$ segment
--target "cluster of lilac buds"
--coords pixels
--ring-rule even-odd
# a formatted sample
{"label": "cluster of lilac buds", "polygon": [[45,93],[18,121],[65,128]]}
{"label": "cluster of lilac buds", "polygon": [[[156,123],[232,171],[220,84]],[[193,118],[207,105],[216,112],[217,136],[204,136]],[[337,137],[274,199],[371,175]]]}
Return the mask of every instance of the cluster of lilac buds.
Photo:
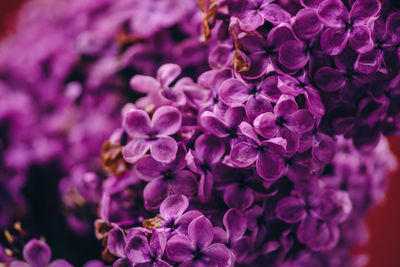
{"label": "cluster of lilac buds", "polygon": [[[33,164],[50,171],[55,163],[61,171],[49,173],[56,182],[68,226],[78,235],[86,235],[92,231],[103,247],[101,258],[86,263],[85,267],[182,266],[278,266],[282,267],[313,266],[352,267],[365,265],[368,257],[352,255],[351,248],[369,241],[364,219],[369,210],[385,197],[388,173],[397,166],[383,135],[397,135],[400,130],[400,10],[388,0],[310,0],[288,1],[256,0],[201,0],[197,2],[180,0],[148,1],[73,1],[72,12],[64,14],[63,4],[53,6],[44,18],[30,10],[36,1],[26,7],[27,22],[35,22],[0,47],[10,49],[10,56],[0,54],[0,93],[17,103],[0,108],[0,130],[4,122],[6,134],[1,136],[0,166],[5,166],[5,191],[12,197],[0,198],[0,228],[19,218],[3,209],[23,201],[19,189],[35,177],[31,170]],[[11,266],[71,266],[64,260],[51,261],[51,250],[44,242],[33,238],[23,248],[0,250],[0,260],[11,262]],[[28,40],[36,40],[37,31],[48,26],[53,33],[38,42],[49,49],[20,55]],[[84,18],[76,18],[76,10],[83,11]],[[23,126],[33,130],[28,133],[19,131]],[[7,239],[12,245],[15,238],[8,233]],[[67,28],[59,33],[60,24]],[[24,64],[28,58],[33,64]],[[209,69],[203,65],[208,60]]]}

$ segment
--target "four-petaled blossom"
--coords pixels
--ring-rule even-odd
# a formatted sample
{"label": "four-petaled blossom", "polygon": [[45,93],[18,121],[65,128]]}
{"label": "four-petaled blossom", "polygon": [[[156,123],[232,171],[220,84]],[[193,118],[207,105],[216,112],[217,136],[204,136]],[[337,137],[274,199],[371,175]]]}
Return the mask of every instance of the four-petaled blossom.
{"label": "four-petaled blossom", "polygon": [[189,197],[194,196],[198,189],[196,177],[192,172],[185,170],[186,164],[185,158],[186,156],[186,151],[185,146],[179,142],[176,157],[171,163],[164,163],[156,161],[149,155],[145,156],[135,164],[135,168],[140,179],[149,182],[144,189],[143,194],[146,208],[151,209],[158,208],[161,203],[171,192],[177,194],[183,194]]}
{"label": "four-petaled blossom", "polygon": [[123,148],[123,153],[125,160],[131,163],[134,163],[144,156],[144,155],[150,148],[151,155],[156,161],[167,163],[171,162],[175,159],[178,148],[177,142],[170,136],[178,132],[181,126],[182,118],[180,111],[174,107],[168,106],[162,106],[155,111],[151,121],[146,111],[135,109],[130,110],[124,115],[123,122],[123,126],[125,130],[133,139]]}
{"label": "four-petaled blossom", "polygon": [[285,169],[284,155],[286,151],[286,147],[287,143],[285,139],[278,137],[273,138],[261,142],[258,137],[252,126],[246,122],[242,122],[240,126],[242,133],[246,136],[246,140],[236,144],[232,149],[230,155],[230,159],[235,166],[242,168],[250,166],[256,161],[256,168],[258,175],[267,180],[274,180],[279,178],[284,175]]}
{"label": "four-petaled blossom", "polygon": [[229,266],[230,253],[225,245],[218,243],[212,243],[214,235],[212,223],[204,216],[200,216],[191,222],[188,227],[187,235],[179,234],[174,236],[168,240],[166,247],[168,258],[175,262],[180,263],[179,266],[218,266],[222,267]]}
{"label": "four-petaled blossom", "polygon": [[318,8],[318,15],[322,23],[328,28],[321,34],[321,47],[326,54],[333,55],[337,55],[341,53],[349,40],[350,46],[358,53],[364,53],[370,51],[373,47],[373,43],[371,37],[371,22],[376,19],[381,7],[380,1],[376,0],[357,0],[353,5],[349,13],[341,0],[328,0],[321,3]]}
{"label": "four-petaled blossom", "polygon": [[10,266],[13,267],[69,267],[73,267],[67,261],[60,259],[50,262],[51,258],[51,251],[48,245],[44,242],[36,239],[32,239],[24,246],[23,251],[23,256],[26,262],[20,261],[12,261]]}

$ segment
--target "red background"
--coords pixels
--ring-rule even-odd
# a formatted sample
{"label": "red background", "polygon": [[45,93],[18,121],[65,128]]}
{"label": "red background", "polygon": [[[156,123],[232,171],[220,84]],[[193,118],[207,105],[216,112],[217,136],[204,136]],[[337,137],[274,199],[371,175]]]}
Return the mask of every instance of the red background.
{"label": "red background", "polygon": [[[400,207],[398,206],[400,203],[400,169],[391,175],[389,190],[386,202],[374,209],[368,216],[368,224],[370,231],[370,238],[371,242],[364,248],[357,249],[357,252],[367,252],[371,258],[368,267],[400,267],[400,244]],[[0,35],[4,35],[8,31],[12,31],[13,20],[15,20],[16,12],[24,0],[12,0],[5,3],[0,3]],[[392,150],[396,155],[399,160],[400,158],[400,137],[393,137],[389,138]]]}

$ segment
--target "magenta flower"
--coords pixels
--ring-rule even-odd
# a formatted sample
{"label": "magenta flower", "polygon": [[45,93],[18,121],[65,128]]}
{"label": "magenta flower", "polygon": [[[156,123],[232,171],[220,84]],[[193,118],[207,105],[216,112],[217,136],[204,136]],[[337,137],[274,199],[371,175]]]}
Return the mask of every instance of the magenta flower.
{"label": "magenta flower", "polygon": [[152,231],[150,241],[147,237],[142,231],[136,231],[134,230],[129,233],[128,238],[125,249],[126,256],[134,266],[140,266],[144,267],[147,266],[170,267],[171,265],[164,261],[162,258],[164,254],[167,238],[165,232],[154,229]]}
{"label": "magenta flower", "polygon": [[262,142],[258,139],[257,135],[252,126],[245,122],[244,122],[239,126],[244,136],[245,134],[247,140],[236,144],[232,149],[230,153],[230,159],[235,166],[242,168],[250,166],[255,162],[258,175],[267,180],[275,180],[281,177],[285,171],[285,164],[283,155],[285,154],[287,141],[280,137],[273,138]]}
{"label": "magenta flower", "polygon": [[230,6],[230,10],[239,18],[239,24],[241,29],[248,32],[251,32],[264,23],[264,19],[274,24],[278,24],[284,22],[289,22],[291,17],[289,13],[277,4],[273,4],[274,0],[248,0],[241,3],[239,0],[238,3],[232,2]]}
{"label": "magenta flower", "polygon": [[225,146],[223,142],[218,138],[212,135],[203,134],[196,139],[195,145],[195,149],[191,153],[191,158],[188,167],[193,171],[201,175],[199,183],[199,196],[202,201],[206,201],[210,196],[213,188],[214,178],[214,169],[220,161],[225,152]]}
{"label": "magenta flower", "polygon": [[11,261],[11,267],[68,267],[73,267],[67,261],[60,259],[50,262],[51,256],[51,251],[48,245],[44,242],[36,239],[32,239],[24,246],[23,251],[23,256],[26,262],[20,261]]}
{"label": "magenta flower", "polygon": [[396,48],[400,43],[399,33],[400,13],[393,13],[386,19],[386,26],[382,19],[375,21],[372,33],[372,38],[374,42],[374,48],[370,51],[359,55],[355,63],[354,68],[357,72],[364,74],[369,74],[376,73],[382,65],[390,73],[396,73],[399,63],[398,53]]}
{"label": "magenta flower", "polygon": [[178,234],[169,239],[166,246],[166,251],[169,259],[180,264],[179,266],[220,266],[222,267],[229,266],[230,253],[224,244],[216,243],[212,244],[214,234],[213,233],[213,228],[211,223],[205,216],[200,216],[192,221],[189,225],[187,235]]}
{"label": "magenta flower", "polygon": [[236,209],[229,209],[225,214],[223,218],[223,223],[225,230],[219,227],[214,227],[214,241],[219,242],[227,246],[232,254],[231,262],[237,261],[239,262],[244,259],[247,255],[250,244],[250,237],[245,235],[247,228],[247,219],[245,215],[240,211]]}
{"label": "magenta flower", "polygon": [[321,34],[321,47],[326,54],[333,55],[337,55],[341,53],[349,40],[350,46],[358,53],[364,53],[370,51],[373,47],[373,43],[371,37],[371,28],[370,24],[377,19],[377,16],[381,8],[381,3],[377,0],[357,0],[353,5],[349,13],[341,0],[329,0],[321,3],[318,8],[318,15],[323,24],[328,28]]}
{"label": "magenta flower", "polygon": [[311,187],[318,187],[315,182],[306,182],[299,186],[300,192],[296,195],[289,196],[281,199],[277,205],[276,210],[277,217],[288,223],[294,223],[301,222],[297,231],[297,235],[300,242],[304,243],[314,250],[325,250],[330,249],[336,245],[339,240],[339,230],[337,224],[341,223],[347,219],[351,210],[351,202],[347,193],[348,192],[329,190],[315,194],[315,190]]}
{"label": "magenta flower", "polygon": [[136,163],[135,166],[137,173],[141,179],[148,182],[143,192],[143,196],[145,201],[145,205],[147,209],[153,209],[158,208],[162,201],[171,193],[186,195],[188,197],[193,197],[197,193],[198,187],[196,178],[194,174],[187,170],[183,170],[186,166],[185,155],[186,157],[186,151],[185,146],[179,142],[176,157],[171,163],[163,163],[155,160],[149,155],[145,156]]}
{"label": "magenta flower", "polygon": [[129,111],[124,115],[123,122],[123,126],[126,131],[133,139],[123,148],[123,153],[125,160],[131,163],[134,163],[140,159],[150,148],[151,155],[156,161],[167,163],[171,162],[175,159],[178,148],[177,142],[173,138],[169,136],[175,134],[180,129],[182,121],[181,114],[175,107],[164,106],[157,109],[153,115],[152,120],[150,120],[149,116],[145,111],[134,109]]}

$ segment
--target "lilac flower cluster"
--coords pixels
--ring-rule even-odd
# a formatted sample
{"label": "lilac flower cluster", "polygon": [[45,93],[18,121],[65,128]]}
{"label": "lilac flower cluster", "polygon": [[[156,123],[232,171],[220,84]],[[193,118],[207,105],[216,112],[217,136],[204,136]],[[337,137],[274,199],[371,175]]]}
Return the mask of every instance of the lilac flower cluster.
{"label": "lilac flower cluster", "polygon": [[[44,164],[56,158],[64,172],[58,187],[69,227],[79,234],[89,233],[95,219],[95,235],[103,244],[102,261],[89,262],[87,266],[196,266],[315,266],[363,266],[367,260],[365,255],[354,257],[350,251],[353,245],[365,243],[368,238],[364,221],[368,211],[385,197],[388,172],[397,166],[383,135],[397,135],[400,129],[400,61],[400,13],[389,1],[369,0],[311,0],[289,1],[255,0],[202,0],[197,2],[177,0],[153,1],[122,0],[78,1],[66,3],[35,8],[35,2],[25,8],[26,18],[21,22],[24,35],[18,34],[2,44],[10,52],[0,57],[0,91],[15,103],[0,110],[0,122],[5,121],[6,134],[0,143],[6,149],[0,153],[0,164],[5,166],[14,190],[4,189],[12,198],[0,199],[0,222],[6,224],[13,218],[2,206],[12,205],[25,182],[27,170],[33,164]],[[23,257],[27,264],[45,266],[51,261],[50,250],[46,244],[35,239],[24,246]],[[20,51],[31,41],[38,47],[22,55]],[[45,28],[50,37],[37,40],[37,34]],[[14,256],[12,266],[26,266]],[[35,257],[29,256],[31,250],[39,251]],[[19,130],[23,127],[31,129],[29,133]],[[203,67],[206,58],[210,69]],[[59,32],[61,24],[67,29]]]}
{"label": "lilac flower cluster", "polygon": [[[384,153],[387,158],[377,159],[388,147],[383,138],[375,149],[357,150],[351,142],[342,136],[328,136],[319,126],[318,109],[300,108],[296,98],[279,90],[280,77],[276,75],[257,83],[247,84],[229,69],[207,71],[200,76],[197,83],[186,77],[178,79],[180,72],[179,65],[165,64],[157,71],[157,79],[142,75],[134,76],[130,83],[134,90],[149,92],[134,104],[128,104],[122,109],[123,119],[122,128],[116,130],[108,142],[119,148],[124,162],[123,173],[115,173],[106,180],[113,184],[136,184],[136,188],[142,187],[142,193],[137,191],[132,195],[143,199],[143,206],[132,211],[135,199],[130,203],[113,190],[104,190],[101,205],[101,218],[96,224],[99,232],[107,224],[109,229],[98,237],[107,242],[106,251],[119,258],[114,266],[135,266],[147,262],[169,267],[178,263],[183,266],[230,266],[243,264],[258,266],[267,260],[275,266],[307,266],[335,260],[331,255],[342,250],[343,260],[328,266],[342,266],[358,260],[351,257],[348,250],[352,245],[365,241],[367,235],[362,226],[366,212],[383,197],[386,187],[387,170],[394,168],[395,162],[390,153]],[[130,216],[123,219],[109,216],[116,204],[120,215],[129,212]],[[159,214],[151,217],[144,215],[158,210]],[[273,87],[275,99],[269,96]],[[291,82],[292,76],[284,76]]]}

